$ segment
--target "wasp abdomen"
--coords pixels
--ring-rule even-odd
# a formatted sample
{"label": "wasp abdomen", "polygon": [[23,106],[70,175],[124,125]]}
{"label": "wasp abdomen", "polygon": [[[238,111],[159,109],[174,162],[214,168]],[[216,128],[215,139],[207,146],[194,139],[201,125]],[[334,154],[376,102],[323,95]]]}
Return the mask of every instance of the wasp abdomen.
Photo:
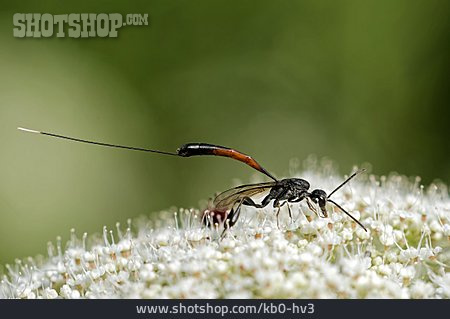
{"label": "wasp abdomen", "polygon": [[177,155],[184,157],[187,157],[201,155],[209,155],[227,157],[240,161],[261,172],[271,178],[275,180],[277,179],[275,178],[250,156],[233,149],[226,147],[212,144],[202,143],[190,143],[182,145],[177,151]]}
{"label": "wasp abdomen", "polygon": [[211,144],[203,143],[189,143],[182,145],[177,151],[178,156],[187,157],[201,155],[216,155],[215,152],[218,149],[223,149],[230,150],[230,149],[225,147]]}

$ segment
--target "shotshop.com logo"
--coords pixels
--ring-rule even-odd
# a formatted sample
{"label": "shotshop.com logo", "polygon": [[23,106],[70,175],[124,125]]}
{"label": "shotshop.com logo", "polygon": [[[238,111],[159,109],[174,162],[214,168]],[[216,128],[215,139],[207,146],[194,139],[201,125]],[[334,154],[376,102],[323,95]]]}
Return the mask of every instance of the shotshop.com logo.
{"label": "shotshop.com logo", "polygon": [[112,13],[108,14],[104,13],[76,13],[55,15],[47,13],[42,14],[38,13],[15,13],[13,16],[13,22],[14,26],[13,33],[14,37],[21,37],[46,38],[54,36],[59,37],[83,38],[94,37],[118,37],[118,29],[124,26],[131,25],[135,26],[148,25],[148,14],[127,14],[124,19],[121,13]]}

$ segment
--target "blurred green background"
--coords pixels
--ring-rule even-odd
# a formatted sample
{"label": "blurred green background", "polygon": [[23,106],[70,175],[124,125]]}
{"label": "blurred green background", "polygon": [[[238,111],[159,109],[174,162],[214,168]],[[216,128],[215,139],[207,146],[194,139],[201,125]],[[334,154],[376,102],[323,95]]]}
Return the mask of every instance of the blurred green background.
{"label": "blurred green background", "polygon": [[[353,164],[372,163],[375,175],[395,171],[408,175],[421,175],[425,184],[438,178],[448,183],[450,179],[449,139],[449,1],[209,1],[49,1],[25,1],[1,4],[0,16],[0,264],[46,251],[46,242],[61,234],[66,239],[72,226],[79,232],[100,232],[102,226],[175,206],[198,207],[199,201],[231,186],[235,177],[247,183],[255,173],[240,163],[220,158],[177,158],[77,144],[17,131],[16,127],[21,126],[101,141],[174,151],[182,142],[201,141],[231,146],[251,155],[277,176],[288,176],[290,158],[304,159],[312,153],[334,159],[343,173],[349,172]],[[59,14],[91,12],[98,13],[149,13],[150,26],[129,26],[119,29],[119,38],[53,39],[14,38],[12,18],[15,12],[33,12]]]}

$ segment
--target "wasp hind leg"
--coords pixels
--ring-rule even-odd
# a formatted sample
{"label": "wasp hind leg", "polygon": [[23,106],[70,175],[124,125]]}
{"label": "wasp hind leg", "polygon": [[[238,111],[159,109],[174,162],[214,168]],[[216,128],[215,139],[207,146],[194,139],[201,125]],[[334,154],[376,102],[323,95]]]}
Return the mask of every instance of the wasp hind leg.
{"label": "wasp hind leg", "polygon": [[224,228],[222,234],[220,235],[220,239],[224,239],[223,238],[227,230],[235,225],[239,218],[243,201],[240,201],[236,207],[233,207],[229,213],[226,217],[223,224]]}
{"label": "wasp hind leg", "polygon": [[266,207],[269,203],[270,201],[269,197],[264,198],[260,205],[258,204],[253,201],[250,197],[244,197],[242,200],[242,204],[247,206],[251,206],[257,208],[262,208]]}
{"label": "wasp hind leg", "polygon": [[234,206],[231,210],[229,214],[227,216],[224,222],[224,229],[220,237],[222,239],[226,231],[227,230],[232,227],[236,224],[239,218],[241,211],[242,205],[251,206],[257,208],[263,208],[269,204],[270,200],[268,197],[264,198],[261,204],[258,204],[253,201],[250,197],[244,197],[239,201]]}

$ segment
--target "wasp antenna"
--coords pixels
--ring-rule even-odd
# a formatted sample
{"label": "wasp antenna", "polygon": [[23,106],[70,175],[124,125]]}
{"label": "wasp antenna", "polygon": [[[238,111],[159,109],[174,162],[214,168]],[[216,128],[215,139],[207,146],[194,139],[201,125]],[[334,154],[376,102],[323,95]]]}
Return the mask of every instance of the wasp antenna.
{"label": "wasp antenna", "polygon": [[155,153],[167,155],[178,156],[180,155],[178,153],[168,152],[157,150],[137,147],[127,146],[100,142],[81,139],[68,136],[61,135],[53,133],[38,131],[26,128],[18,127],[19,130],[27,132],[40,134],[45,135],[52,137],[69,140],[71,141],[90,144],[102,146],[106,147],[126,149],[131,150],[138,151]]}
{"label": "wasp antenna", "polygon": [[329,198],[337,191],[347,183],[353,178],[357,175],[367,170],[364,168],[355,172],[343,182],[330,193],[327,197],[327,199]]}
{"label": "wasp antenna", "polygon": [[368,232],[364,225],[360,222],[354,217],[339,205],[337,203],[332,200],[327,200],[332,203],[342,211],[346,214],[360,226],[367,232]]}
{"label": "wasp antenna", "polygon": [[26,128],[21,127],[17,127],[18,130],[25,131],[25,132],[34,133],[41,134],[41,132],[39,131],[34,130]]}

